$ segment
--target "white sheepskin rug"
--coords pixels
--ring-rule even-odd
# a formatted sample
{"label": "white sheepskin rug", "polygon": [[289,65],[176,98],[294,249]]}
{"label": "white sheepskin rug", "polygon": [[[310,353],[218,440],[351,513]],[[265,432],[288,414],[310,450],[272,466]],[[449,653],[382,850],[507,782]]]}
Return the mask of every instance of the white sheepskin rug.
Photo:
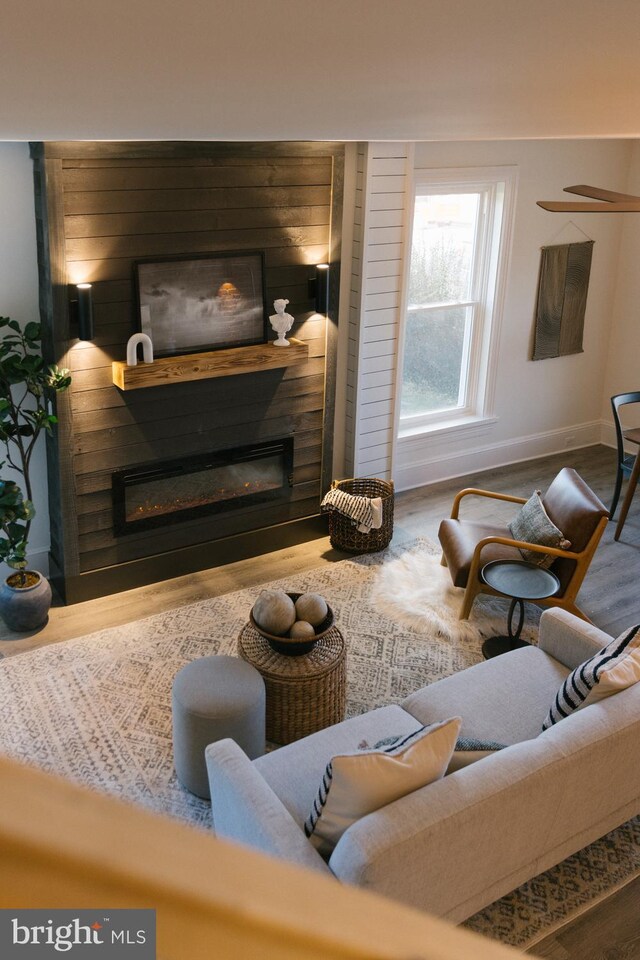
{"label": "white sheepskin rug", "polygon": [[[451,641],[477,641],[490,636],[506,634],[509,599],[481,594],[475,600],[468,620],[459,620],[465,590],[452,585],[448,569],[440,564],[441,550],[427,538],[409,542],[406,550],[389,559],[380,567],[371,599],[372,605],[387,616],[408,627],[423,631],[429,635]],[[522,634],[523,639],[535,641],[541,609],[528,602],[525,606],[525,623]],[[394,552],[398,554],[401,548],[397,545]]]}

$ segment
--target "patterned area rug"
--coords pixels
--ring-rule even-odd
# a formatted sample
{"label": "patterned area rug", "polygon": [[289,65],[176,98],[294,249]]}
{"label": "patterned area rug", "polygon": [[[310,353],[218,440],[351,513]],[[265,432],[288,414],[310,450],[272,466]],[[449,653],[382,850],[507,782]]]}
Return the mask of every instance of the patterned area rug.
{"label": "patterned area rug", "polygon": [[[177,783],[172,766],[171,727],[171,685],[177,670],[199,656],[235,652],[235,640],[260,589],[254,587],[190,605],[0,661],[0,750],[39,767],[208,829],[210,825],[210,805],[188,793]],[[462,592],[448,587],[433,544],[423,540],[378,554],[345,561],[270,584],[291,590],[319,592],[327,597],[348,640],[348,715],[356,715],[373,707],[400,700],[419,687],[479,661],[482,638],[504,629],[507,601],[480,598],[463,640],[454,630]],[[640,869],[640,820],[635,819],[467,920],[467,927],[514,945],[526,945],[629,878]],[[452,594],[443,608],[438,597],[424,590],[425,584],[440,577],[443,590]],[[440,626],[435,626],[430,603],[436,611]]]}

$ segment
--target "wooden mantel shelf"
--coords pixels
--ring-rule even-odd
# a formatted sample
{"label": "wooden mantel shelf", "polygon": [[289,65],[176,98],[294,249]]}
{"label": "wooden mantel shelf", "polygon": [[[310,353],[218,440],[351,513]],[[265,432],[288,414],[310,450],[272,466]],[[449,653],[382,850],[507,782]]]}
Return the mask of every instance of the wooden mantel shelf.
{"label": "wooden mantel shelf", "polygon": [[129,366],[123,361],[113,361],[112,366],[113,383],[122,391],[221,377],[257,372],[285,367],[304,362],[309,356],[309,344],[290,337],[290,347],[275,347],[273,342],[262,344],[158,359],[150,364],[140,362],[135,366]]}

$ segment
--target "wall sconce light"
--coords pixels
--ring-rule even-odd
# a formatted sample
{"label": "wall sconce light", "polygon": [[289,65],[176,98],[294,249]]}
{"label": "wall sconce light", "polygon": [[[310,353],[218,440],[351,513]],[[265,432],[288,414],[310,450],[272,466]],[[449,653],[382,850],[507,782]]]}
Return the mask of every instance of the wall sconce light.
{"label": "wall sconce light", "polygon": [[330,265],[327,263],[316,264],[315,276],[309,280],[309,295],[311,299],[315,299],[316,312],[321,314],[326,315],[328,310],[329,294],[329,279]]}
{"label": "wall sconce light", "polygon": [[92,285],[89,283],[80,283],[75,286],[76,297],[71,302],[72,306],[75,306],[75,312],[78,325],[78,338],[85,341],[92,340],[94,336],[93,305],[92,300]]}

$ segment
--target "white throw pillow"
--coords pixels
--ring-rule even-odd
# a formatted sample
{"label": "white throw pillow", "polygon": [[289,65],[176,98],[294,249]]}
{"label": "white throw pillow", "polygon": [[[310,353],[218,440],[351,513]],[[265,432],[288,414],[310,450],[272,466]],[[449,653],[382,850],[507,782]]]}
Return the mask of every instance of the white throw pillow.
{"label": "white throw pillow", "polygon": [[462,720],[458,716],[422,728],[381,749],[373,749],[335,756],[328,764],[313,808],[304,826],[306,835],[323,856],[328,857],[344,832],[357,820],[395,800],[443,777],[454,749]]}
{"label": "white throw pillow", "polygon": [[579,666],[565,679],[543,724],[544,731],[576,710],[603,699],[640,681],[640,625],[635,625],[613,640],[594,656]]}

